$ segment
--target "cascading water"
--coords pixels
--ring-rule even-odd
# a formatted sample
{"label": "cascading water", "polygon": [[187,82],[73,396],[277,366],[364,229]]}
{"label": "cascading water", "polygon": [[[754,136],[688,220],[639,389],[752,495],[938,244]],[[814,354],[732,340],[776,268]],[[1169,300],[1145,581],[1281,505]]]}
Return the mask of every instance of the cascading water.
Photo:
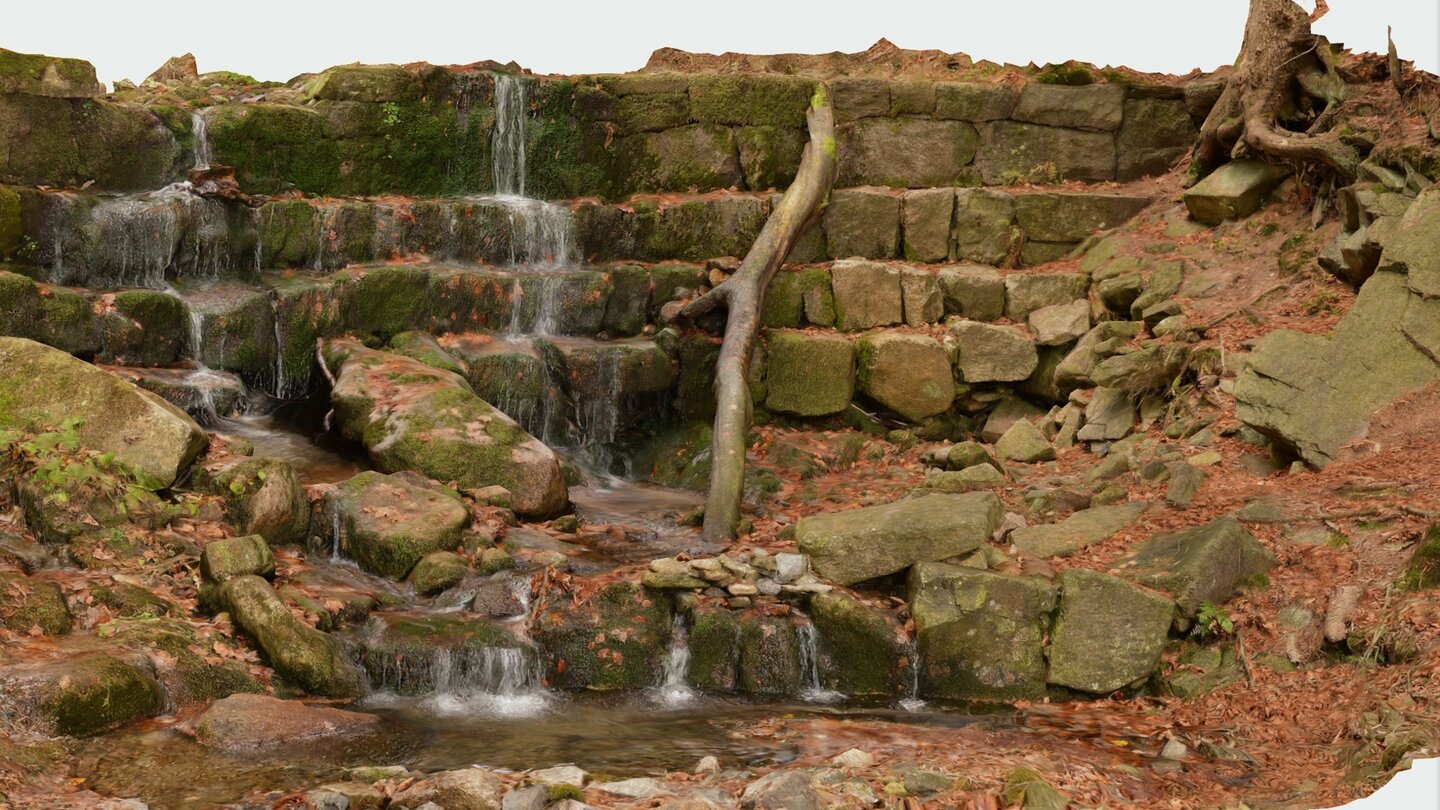
{"label": "cascading water", "polygon": [[691,702],[697,697],[697,693],[688,683],[690,652],[688,641],[688,625],[684,615],[677,613],[673,619],[671,637],[664,665],[662,683],[655,691],[656,697],[661,704],[672,707],[684,705]]}
{"label": "cascading water", "polygon": [[525,119],[528,112],[528,83],[519,77],[508,74],[495,74],[495,122],[492,139],[492,180],[497,194],[523,197],[525,192]]}
{"label": "cascading water", "polygon": [[192,112],[193,168],[198,171],[208,170],[213,162],[213,156],[212,149],[208,134],[208,126],[205,118],[200,110]]}
{"label": "cascading water", "polygon": [[818,703],[833,703],[844,699],[844,695],[837,691],[824,688],[821,682],[818,651],[818,634],[813,623],[806,621],[797,627],[797,635],[800,646],[801,672],[801,686],[800,697],[807,702]]}
{"label": "cascading water", "polygon": [[[435,646],[424,656],[410,656],[379,664],[371,664],[367,669],[372,686],[380,690],[394,691],[397,687],[414,691],[418,686],[428,693],[423,702],[438,715],[466,715],[485,714],[501,717],[533,716],[544,711],[552,702],[554,696],[543,688],[535,655],[529,649],[521,647],[488,647],[456,650]],[[393,695],[381,693],[371,697],[372,701],[383,704],[394,699]]]}

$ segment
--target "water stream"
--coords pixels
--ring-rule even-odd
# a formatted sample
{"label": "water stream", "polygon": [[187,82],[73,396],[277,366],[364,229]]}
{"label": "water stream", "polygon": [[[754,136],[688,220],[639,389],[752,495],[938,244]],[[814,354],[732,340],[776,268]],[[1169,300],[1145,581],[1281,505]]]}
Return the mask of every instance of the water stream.
{"label": "water stream", "polygon": [[192,111],[193,168],[197,171],[209,170],[213,162],[213,154],[208,132],[208,125],[205,117],[200,110]]}

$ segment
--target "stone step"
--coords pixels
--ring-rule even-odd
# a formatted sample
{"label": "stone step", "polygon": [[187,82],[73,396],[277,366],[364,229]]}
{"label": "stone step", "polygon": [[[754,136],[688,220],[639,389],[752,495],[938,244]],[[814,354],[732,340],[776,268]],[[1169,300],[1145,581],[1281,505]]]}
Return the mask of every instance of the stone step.
{"label": "stone step", "polygon": [[[619,205],[584,200],[556,203],[507,198],[363,200],[270,200],[255,208],[195,196],[176,189],[119,197],[4,188],[16,195],[13,229],[22,236],[15,258],[38,269],[30,274],[72,286],[163,288],[169,282],[236,277],[251,279],[263,269],[329,270],[405,257],[501,266],[566,267],[584,262],[702,260],[720,256],[743,256],[767,220],[776,195],[732,192],[697,195],[639,196]],[[822,220],[799,239],[789,258],[794,263],[853,257],[935,263],[953,260],[1039,264],[1061,258],[1089,235],[1124,223],[1151,201],[1149,196],[1110,189],[1012,192],[992,189],[943,187],[906,190],[872,186],[835,189]]]}

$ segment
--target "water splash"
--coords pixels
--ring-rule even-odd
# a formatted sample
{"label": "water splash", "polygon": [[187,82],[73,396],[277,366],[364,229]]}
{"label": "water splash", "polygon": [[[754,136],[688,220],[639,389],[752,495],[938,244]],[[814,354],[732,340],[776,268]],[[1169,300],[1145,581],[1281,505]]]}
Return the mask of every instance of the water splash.
{"label": "water splash", "polygon": [[656,700],[663,705],[669,707],[682,706],[694,701],[699,695],[688,683],[688,674],[690,658],[690,649],[688,643],[688,624],[684,614],[677,613],[673,620],[670,642],[663,668],[663,679],[661,685],[654,690]]}
{"label": "water splash", "polygon": [[821,681],[818,652],[818,634],[813,623],[806,621],[797,626],[797,636],[800,644],[801,674],[801,682],[800,697],[807,702],[818,703],[833,703],[844,699],[844,695],[837,691],[824,688]]}
{"label": "water splash", "polygon": [[193,146],[193,168],[198,171],[208,170],[213,162],[213,154],[208,132],[208,125],[202,111],[196,110],[191,115]]}
{"label": "water splash", "polygon": [[537,658],[529,649],[521,647],[487,647],[456,650],[437,646],[426,656],[410,656],[369,664],[368,673],[372,685],[387,692],[372,696],[369,701],[381,704],[399,702],[396,689],[413,689],[418,686],[429,691],[422,703],[439,716],[465,716],[526,717],[543,713],[555,701],[555,696],[542,687]]}
{"label": "water splash", "polygon": [[528,111],[528,83],[519,77],[508,74],[495,74],[495,123],[492,138],[492,179],[496,193],[523,196],[525,192],[526,155],[525,150],[525,121]]}

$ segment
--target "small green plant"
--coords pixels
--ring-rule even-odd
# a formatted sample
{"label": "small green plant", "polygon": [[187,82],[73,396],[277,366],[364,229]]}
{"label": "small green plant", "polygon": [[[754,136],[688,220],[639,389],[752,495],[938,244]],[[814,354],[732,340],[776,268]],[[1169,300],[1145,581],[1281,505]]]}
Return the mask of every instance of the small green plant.
{"label": "small green plant", "polygon": [[385,102],[382,104],[383,118],[383,122],[386,126],[393,127],[400,123],[401,117],[401,111],[399,105],[394,102]]}
{"label": "small green plant", "polygon": [[1327,289],[1318,291],[1306,302],[1305,309],[1307,313],[1313,315],[1332,314],[1336,311],[1341,299],[1338,293]]}
{"label": "small green plant", "polygon": [[1093,84],[1095,80],[1094,74],[1088,66],[1071,61],[1057,65],[1048,65],[1035,75],[1035,80],[1039,83],[1072,86],[1080,86]]}
{"label": "small green plant", "polygon": [[1214,638],[1233,636],[1235,629],[1233,621],[1220,607],[1208,601],[1200,603],[1198,608],[1193,633],[1198,636]]}

